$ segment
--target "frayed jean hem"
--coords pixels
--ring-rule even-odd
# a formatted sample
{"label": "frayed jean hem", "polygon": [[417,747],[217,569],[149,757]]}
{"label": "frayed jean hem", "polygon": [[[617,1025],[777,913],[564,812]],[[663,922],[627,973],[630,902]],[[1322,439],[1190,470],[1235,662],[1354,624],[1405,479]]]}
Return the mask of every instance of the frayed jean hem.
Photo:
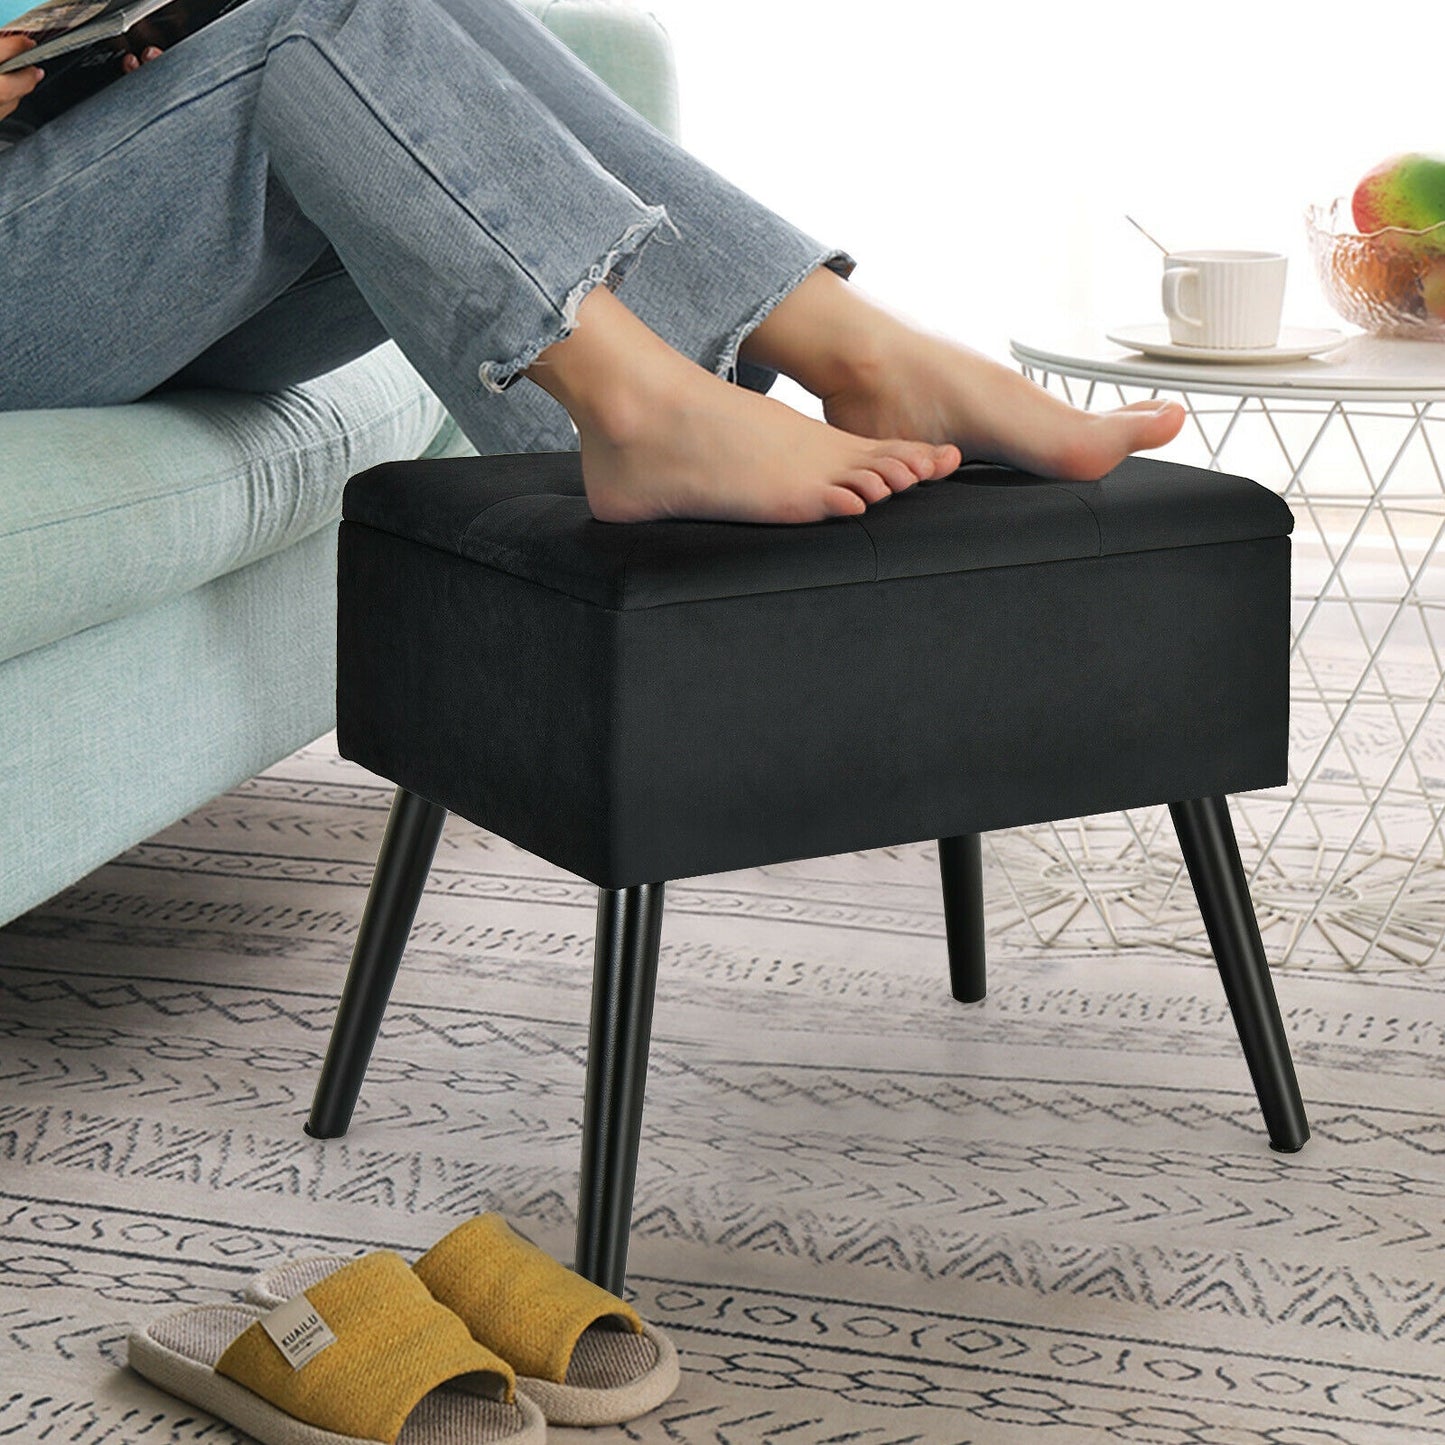
{"label": "frayed jean hem", "polygon": [[643,208],[642,217],[627,228],[614,245],[569,292],[560,309],[560,318],[556,328],[510,359],[483,362],[477,370],[480,383],[489,392],[502,393],[515,383],[546,349],[569,336],[575,330],[579,308],[586,296],[600,284],[614,291],[642,247],[665,226],[676,239],[680,234],[662,205]]}
{"label": "frayed jean hem", "polygon": [[857,262],[847,253],[840,250],[829,250],[812,259],[799,273],[775,293],[764,300],[750,315],[725,341],[715,370],[717,375],[731,382],[738,382],[739,352],[742,344],[780,302],[818,268],[825,266],[846,280],[856,268]]}

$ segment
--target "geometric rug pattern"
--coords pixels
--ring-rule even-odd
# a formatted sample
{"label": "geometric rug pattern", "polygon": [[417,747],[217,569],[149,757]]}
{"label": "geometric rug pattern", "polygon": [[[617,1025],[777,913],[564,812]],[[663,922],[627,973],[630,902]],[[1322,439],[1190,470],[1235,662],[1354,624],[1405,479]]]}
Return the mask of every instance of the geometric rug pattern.
{"label": "geometric rug pattern", "polygon": [[[1445,1440],[1445,981],[1441,961],[1400,971],[1285,968],[1275,980],[1314,1136],[1296,1156],[1271,1153],[1221,988],[1198,926],[1178,947],[1043,941],[1021,926],[1008,870],[1038,846],[1024,833],[995,835],[984,852],[991,988],[980,1005],[950,999],[935,847],[923,844],[681,881],[668,887],[628,1283],[640,1310],[678,1343],[684,1374],[676,1397],[630,1427],[551,1431],[551,1440],[807,1445],[1088,1445],[1364,1445]],[[175,1304],[233,1298],[251,1273],[303,1250],[422,1249],[467,1216],[494,1208],[564,1261],[571,1256],[595,905],[591,886],[451,817],[349,1135],[315,1142],[302,1131],[391,798],[391,786],[339,758],[326,738],[147,841],[0,932],[0,1440],[49,1445],[222,1445],[246,1438],[124,1369],[126,1330]],[[1049,846],[1087,847],[1071,824]]]}

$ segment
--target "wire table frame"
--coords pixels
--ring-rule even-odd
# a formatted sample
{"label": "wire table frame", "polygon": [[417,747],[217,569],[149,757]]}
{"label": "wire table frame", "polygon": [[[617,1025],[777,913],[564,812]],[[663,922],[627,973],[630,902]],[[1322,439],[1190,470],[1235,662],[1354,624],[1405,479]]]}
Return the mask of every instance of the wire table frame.
{"label": "wire table frame", "polygon": [[[1445,614],[1445,433],[1445,346],[1359,337],[1319,360],[1282,365],[1227,366],[1145,359],[1103,341],[1059,349],[1012,342],[1025,375],[1079,407],[1101,410],[1160,395],[1181,401],[1189,415],[1180,438],[1151,456],[1248,476],[1281,492],[1293,509],[1290,763],[1288,784],[1230,800],[1267,954],[1276,966],[1420,971],[1439,960],[1445,947]],[[1167,812],[1163,807],[997,834],[990,839],[1003,893],[996,926],[1026,931],[1040,946],[1166,946],[1197,956],[1209,952]]]}

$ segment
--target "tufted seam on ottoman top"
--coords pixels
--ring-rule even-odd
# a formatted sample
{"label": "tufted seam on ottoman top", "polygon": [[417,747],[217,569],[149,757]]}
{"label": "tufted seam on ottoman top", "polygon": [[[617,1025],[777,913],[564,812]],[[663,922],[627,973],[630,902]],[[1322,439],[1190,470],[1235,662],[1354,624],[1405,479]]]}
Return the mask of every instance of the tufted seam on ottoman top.
{"label": "tufted seam on ottoman top", "polygon": [[962,573],[1287,535],[1294,521],[1283,499],[1248,479],[1147,459],[1131,458],[1097,483],[1068,483],[992,466],[965,467],[953,478],[910,488],[860,515],[792,528],[673,520],[623,527],[597,522],[588,511],[576,453],[387,464],[352,479],[344,513],[351,522],[427,545],[605,610],[633,612],[680,603],[810,590],[901,578]]}

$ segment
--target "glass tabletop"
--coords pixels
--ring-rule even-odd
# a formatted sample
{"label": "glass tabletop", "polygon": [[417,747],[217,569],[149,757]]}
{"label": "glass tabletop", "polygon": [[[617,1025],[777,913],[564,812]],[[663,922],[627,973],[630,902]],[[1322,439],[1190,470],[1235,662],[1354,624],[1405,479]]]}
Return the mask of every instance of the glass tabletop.
{"label": "glass tabletop", "polygon": [[1083,328],[1030,338],[1011,338],[1010,352],[1023,365],[1085,378],[1244,396],[1292,396],[1321,399],[1360,395],[1375,400],[1445,400],[1445,344],[1425,341],[1380,339],[1360,333],[1348,334],[1344,344],[1322,355],[1299,361],[1256,363],[1179,360],[1149,357],[1108,340],[1104,331]]}

